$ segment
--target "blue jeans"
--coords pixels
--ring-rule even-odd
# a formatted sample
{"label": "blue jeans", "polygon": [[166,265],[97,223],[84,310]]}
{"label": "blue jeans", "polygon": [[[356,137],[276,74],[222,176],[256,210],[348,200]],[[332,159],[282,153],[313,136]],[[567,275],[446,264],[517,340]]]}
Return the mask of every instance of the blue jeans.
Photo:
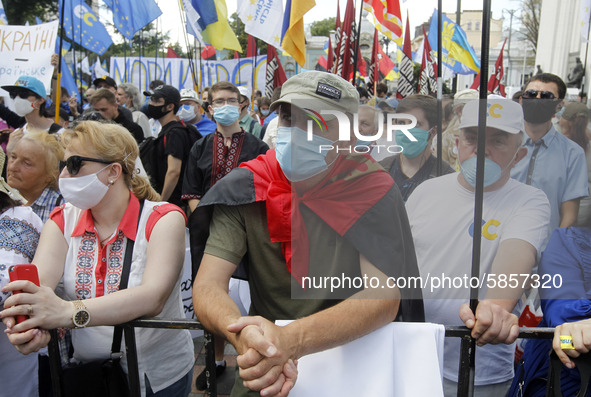
{"label": "blue jeans", "polygon": [[147,376],[145,377],[146,389],[146,397],[186,397],[191,392],[192,382],[193,368],[188,373],[176,382],[164,389],[156,393],[153,392]]}

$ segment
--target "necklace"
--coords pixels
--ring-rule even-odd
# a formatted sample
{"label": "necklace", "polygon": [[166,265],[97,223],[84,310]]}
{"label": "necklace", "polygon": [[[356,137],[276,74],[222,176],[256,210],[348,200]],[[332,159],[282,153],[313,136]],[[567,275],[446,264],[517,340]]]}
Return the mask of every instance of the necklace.
{"label": "necklace", "polygon": [[115,231],[107,237],[103,239],[100,239],[100,237],[99,237],[101,246],[104,246],[105,242],[111,239],[114,235],[116,231]]}

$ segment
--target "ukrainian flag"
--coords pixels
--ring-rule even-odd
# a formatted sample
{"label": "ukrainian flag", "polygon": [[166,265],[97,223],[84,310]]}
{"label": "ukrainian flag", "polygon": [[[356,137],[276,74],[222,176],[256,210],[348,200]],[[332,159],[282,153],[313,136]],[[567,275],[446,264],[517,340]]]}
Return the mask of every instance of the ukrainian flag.
{"label": "ukrainian flag", "polygon": [[[473,49],[468,42],[464,30],[450,19],[444,15],[442,15],[443,26],[441,30],[442,38],[442,47],[443,63],[455,72],[461,74],[473,74],[480,72],[480,62]],[[437,51],[438,47],[437,39],[438,33],[437,10],[434,10],[431,20],[431,24],[428,35],[429,43],[433,51]]]}
{"label": "ukrainian flag", "polygon": [[305,41],[303,19],[304,14],[316,5],[314,0],[287,0],[284,16],[282,31],[282,43],[281,47],[294,58],[299,65],[303,67],[305,62]]}
{"label": "ukrainian flag", "polygon": [[[218,50],[227,49],[235,50],[239,52],[243,52],[241,46],[235,34],[228,23],[228,15],[225,0],[204,0],[196,3],[192,1],[193,6],[198,5],[196,9],[201,18],[198,22],[203,29],[201,33],[204,41],[211,44]],[[217,20],[213,17],[213,9],[216,12]],[[210,21],[215,20],[215,22]]]}

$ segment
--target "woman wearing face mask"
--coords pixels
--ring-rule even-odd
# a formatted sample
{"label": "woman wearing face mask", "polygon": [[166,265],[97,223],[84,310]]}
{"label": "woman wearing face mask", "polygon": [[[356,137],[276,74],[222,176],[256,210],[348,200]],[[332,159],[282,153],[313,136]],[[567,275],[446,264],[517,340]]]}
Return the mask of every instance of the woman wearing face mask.
{"label": "woman wearing face mask", "polygon": [[[11,135],[16,136],[21,132],[25,133],[30,129],[36,129],[53,133],[60,131],[62,127],[55,123],[48,116],[45,102],[47,96],[45,88],[42,82],[34,77],[28,76],[20,76],[14,85],[2,86],[1,88],[7,91],[14,102],[15,113],[6,108],[1,109],[0,116],[15,128],[22,128]],[[11,118],[9,114],[13,114]]]}
{"label": "woman wearing face mask", "polygon": [[122,83],[117,86],[116,97],[117,103],[121,106],[125,107],[132,112],[133,122],[139,125],[142,129],[145,138],[151,137],[151,128],[147,116],[139,110],[141,106],[142,102],[138,88],[130,83]]}
{"label": "woman wearing face mask", "polygon": [[258,111],[257,115],[259,120],[262,126],[264,124],[265,118],[269,115],[270,111],[271,100],[270,99],[266,97],[262,97],[259,102]]}
{"label": "woman wearing face mask", "polygon": [[[184,215],[178,207],[161,201],[147,180],[136,173],[135,169],[138,147],[131,134],[119,125],[86,121],[63,133],[66,164],[60,176],[60,189],[68,203],[54,210],[44,228],[33,263],[38,266],[41,288],[27,281],[13,282],[4,287],[3,292],[20,290],[24,292],[7,299],[0,316],[7,327],[9,340],[25,355],[49,344],[49,334],[38,330],[65,327],[71,328],[75,360],[84,362],[109,358],[113,339],[113,326],[140,317],[181,318],[183,314],[179,287],[184,256]],[[135,330],[139,359],[139,378],[143,396],[161,392],[165,395],[184,396],[189,395],[194,361],[193,344],[188,330],[154,330],[143,328]],[[124,252],[133,249],[127,289],[119,290]],[[27,313],[30,319],[15,325],[14,316]],[[59,282],[61,289],[60,298],[53,291]],[[124,348],[122,364],[125,373],[127,364]]]}
{"label": "woman wearing face mask", "polygon": [[[395,135],[396,144],[402,149],[401,155],[388,157],[381,162],[382,166],[389,171],[400,191],[405,202],[417,186],[426,180],[437,176],[437,161],[431,150],[432,142],[436,134],[437,101],[429,96],[417,94],[401,100],[397,108],[397,113],[409,114],[415,117],[417,122],[415,127],[406,131],[416,140],[411,140],[409,136],[401,130],[396,130]],[[443,161],[442,175],[452,173],[453,169],[447,163]],[[397,119],[397,123],[403,124],[405,119]]]}
{"label": "woman wearing face mask", "polygon": [[45,222],[49,219],[49,215],[54,208],[65,202],[58,188],[59,164],[64,154],[62,146],[55,135],[42,131],[32,131],[12,142],[12,148],[8,156],[7,167],[7,180],[9,185],[18,190],[35,213]]}

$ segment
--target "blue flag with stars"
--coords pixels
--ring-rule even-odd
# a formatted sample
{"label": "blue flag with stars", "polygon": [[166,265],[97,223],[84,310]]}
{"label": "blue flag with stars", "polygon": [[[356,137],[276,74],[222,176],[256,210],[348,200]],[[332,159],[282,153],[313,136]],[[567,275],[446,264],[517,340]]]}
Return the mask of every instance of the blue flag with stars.
{"label": "blue flag with stars", "polygon": [[163,13],[154,0],[103,0],[106,5],[113,11],[113,21],[116,28],[123,36],[130,40],[132,39],[136,32],[160,16]]}
{"label": "blue flag with stars", "polygon": [[104,26],[88,5],[82,0],[64,0],[64,29],[66,37],[91,51],[100,55],[104,53],[113,42],[109,34]]}

